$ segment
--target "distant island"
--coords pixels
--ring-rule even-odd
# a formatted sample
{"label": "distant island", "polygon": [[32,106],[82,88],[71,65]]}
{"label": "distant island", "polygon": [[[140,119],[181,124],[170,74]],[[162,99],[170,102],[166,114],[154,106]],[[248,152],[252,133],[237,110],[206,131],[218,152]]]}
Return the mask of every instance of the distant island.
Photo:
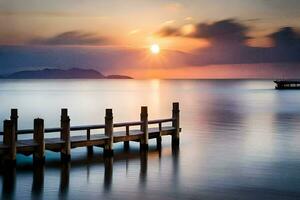
{"label": "distant island", "polygon": [[65,69],[53,69],[47,68],[45,69],[39,70],[35,70],[21,71],[9,74],[4,75],[0,75],[0,79],[133,79],[132,77],[121,75],[110,75],[106,76],[96,70],[90,69],[73,68],[64,70]]}

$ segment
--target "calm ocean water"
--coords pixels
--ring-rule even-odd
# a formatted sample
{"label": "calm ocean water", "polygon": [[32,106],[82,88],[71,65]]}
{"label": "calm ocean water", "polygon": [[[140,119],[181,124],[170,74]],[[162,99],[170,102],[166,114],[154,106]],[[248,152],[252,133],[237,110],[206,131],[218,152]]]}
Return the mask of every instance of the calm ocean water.
{"label": "calm ocean water", "polygon": [[179,101],[181,109],[181,143],[179,149],[171,149],[170,138],[163,138],[161,151],[156,150],[155,140],[150,142],[150,150],[148,154],[140,154],[138,144],[132,143],[129,153],[123,151],[122,144],[116,146],[116,153],[114,159],[102,160],[102,149],[95,149],[93,158],[88,156],[85,148],[72,149],[72,162],[61,165],[58,153],[46,152],[46,165],[33,170],[31,157],[18,155],[17,169],[5,169],[0,178],[1,199],[28,199],[33,198],[56,199],[178,199],[300,199],[300,91],[275,91],[273,81],[173,80],[0,80],[0,121],[9,117],[10,109],[15,107],[19,109],[20,128],[32,128],[33,118],[39,117],[44,118],[46,127],[54,127],[59,125],[60,108],[65,107],[70,109],[71,125],[103,124],[105,108],[113,108],[115,122],[132,121],[139,119],[140,106],[148,105],[150,119],[170,117],[172,102]]}

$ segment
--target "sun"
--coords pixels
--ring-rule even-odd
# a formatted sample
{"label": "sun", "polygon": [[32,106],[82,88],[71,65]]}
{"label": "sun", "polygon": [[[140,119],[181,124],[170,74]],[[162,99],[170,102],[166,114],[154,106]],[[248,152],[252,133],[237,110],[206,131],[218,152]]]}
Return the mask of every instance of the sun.
{"label": "sun", "polygon": [[150,46],[150,50],[152,54],[159,54],[160,52],[160,46],[157,44],[153,44]]}

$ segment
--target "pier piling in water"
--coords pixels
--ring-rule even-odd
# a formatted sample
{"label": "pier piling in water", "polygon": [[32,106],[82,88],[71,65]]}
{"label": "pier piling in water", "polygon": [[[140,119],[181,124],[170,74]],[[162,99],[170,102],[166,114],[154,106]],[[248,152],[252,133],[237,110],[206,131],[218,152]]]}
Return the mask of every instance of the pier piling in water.
{"label": "pier piling in water", "polygon": [[[14,126],[15,131],[17,132],[18,128],[18,110],[16,109],[11,109],[11,112],[10,121],[11,119]],[[17,140],[17,134],[15,139]]]}
{"label": "pier piling in water", "polygon": [[3,126],[4,128],[3,143],[6,148],[7,146],[7,150],[5,155],[4,156],[4,162],[11,164],[14,164],[16,161],[16,133],[14,125],[12,120],[4,120]]}
{"label": "pier piling in water", "polygon": [[141,108],[141,112],[140,117],[142,123],[141,126],[141,131],[143,132],[143,136],[145,136],[141,139],[140,146],[142,150],[148,150],[148,137],[149,139],[148,132],[148,108],[146,106],[142,106]]}
{"label": "pier piling in water", "polygon": [[[124,150],[128,151],[129,150],[129,146],[130,142],[128,141],[124,141]],[[126,136],[129,137],[130,133],[129,134],[130,130],[129,125],[126,125]]]}
{"label": "pier piling in water", "polygon": [[159,134],[156,139],[157,145],[157,149],[160,149],[161,147],[162,138],[161,134],[162,130],[162,124],[160,121],[159,126]]}
{"label": "pier piling in water", "polygon": [[34,119],[34,134],[33,132],[34,141],[37,143],[36,152],[34,152],[33,157],[34,155],[34,160],[40,162],[44,162],[45,158],[45,150],[44,133],[44,120],[42,119],[36,118],[38,119]]}
{"label": "pier piling in water", "polygon": [[[93,152],[93,146],[89,145],[87,147],[88,154],[91,155]],[[90,141],[91,137],[91,130],[89,129],[87,129],[87,141]]]}
{"label": "pier piling in water", "polygon": [[112,156],[113,154],[113,114],[112,109],[106,109],[105,118],[105,134],[108,138],[107,142],[106,143],[104,148],[104,152],[105,156]]}
{"label": "pier piling in water", "polygon": [[175,129],[175,130],[172,136],[172,145],[179,145],[179,139],[180,127],[180,123],[179,125],[180,120],[179,116],[180,112],[179,107],[179,103],[177,102],[175,103],[173,103],[172,117],[173,119],[172,125]]}
{"label": "pier piling in water", "polygon": [[[71,148],[86,147],[89,153],[93,152],[93,147],[100,147],[104,149],[104,156],[109,157],[113,156],[113,143],[123,142],[125,151],[129,149],[129,142],[139,142],[141,151],[145,153],[148,149],[150,139],[156,139],[157,144],[157,148],[161,148],[162,136],[171,136],[173,146],[179,145],[179,134],[181,130],[179,122],[179,103],[173,103],[172,118],[153,120],[148,120],[148,106],[141,106],[140,120],[135,122],[113,123],[113,113],[112,109],[105,109],[105,123],[103,124],[80,126],[70,126],[70,119],[67,108],[61,109],[60,127],[52,128],[44,128],[44,120],[39,118],[34,119],[33,129],[28,129],[18,130],[18,109],[11,109],[11,113],[10,120],[4,120],[3,125],[3,132],[0,133],[3,137],[3,141],[0,141],[0,147],[1,163],[16,163],[16,154],[19,153],[25,155],[33,155],[34,162],[44,162],[45,158],[45,150],[48,150],[61,153],[61,160],[68,161],[71,157]],[[17,135],[23,135],[26,134],[31,134],[34,139],[25,139],[17,138]],[[47,138],[46,133],[60,133],[60,137],[54,138]],[[71,135],[71,131],[86,131],[84,135]],[[100,129],[104,130],[104,134],[99,133],[91,134],[91,130],[98,130]]]}
{"label": "pier piling in water", "polygon": [[65,108],[61,110],[61,140],[65,141],[64,142],[63,148],[61,150],[61,156],[62,160],[69,160],[71,155],[70,154],[71,149],[70,138],[70,119],[68,115],[68,110]]}

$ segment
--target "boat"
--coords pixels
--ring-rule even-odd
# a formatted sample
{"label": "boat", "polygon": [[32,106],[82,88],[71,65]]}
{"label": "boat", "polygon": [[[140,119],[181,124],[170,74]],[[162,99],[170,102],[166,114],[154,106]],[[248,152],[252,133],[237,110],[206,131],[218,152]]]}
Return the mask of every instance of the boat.
{"label": "boat", "polygon": [[300,80],[275,80],[274,83],[276,83],[275,89],[279,90],[292,89],[300,89]]}

